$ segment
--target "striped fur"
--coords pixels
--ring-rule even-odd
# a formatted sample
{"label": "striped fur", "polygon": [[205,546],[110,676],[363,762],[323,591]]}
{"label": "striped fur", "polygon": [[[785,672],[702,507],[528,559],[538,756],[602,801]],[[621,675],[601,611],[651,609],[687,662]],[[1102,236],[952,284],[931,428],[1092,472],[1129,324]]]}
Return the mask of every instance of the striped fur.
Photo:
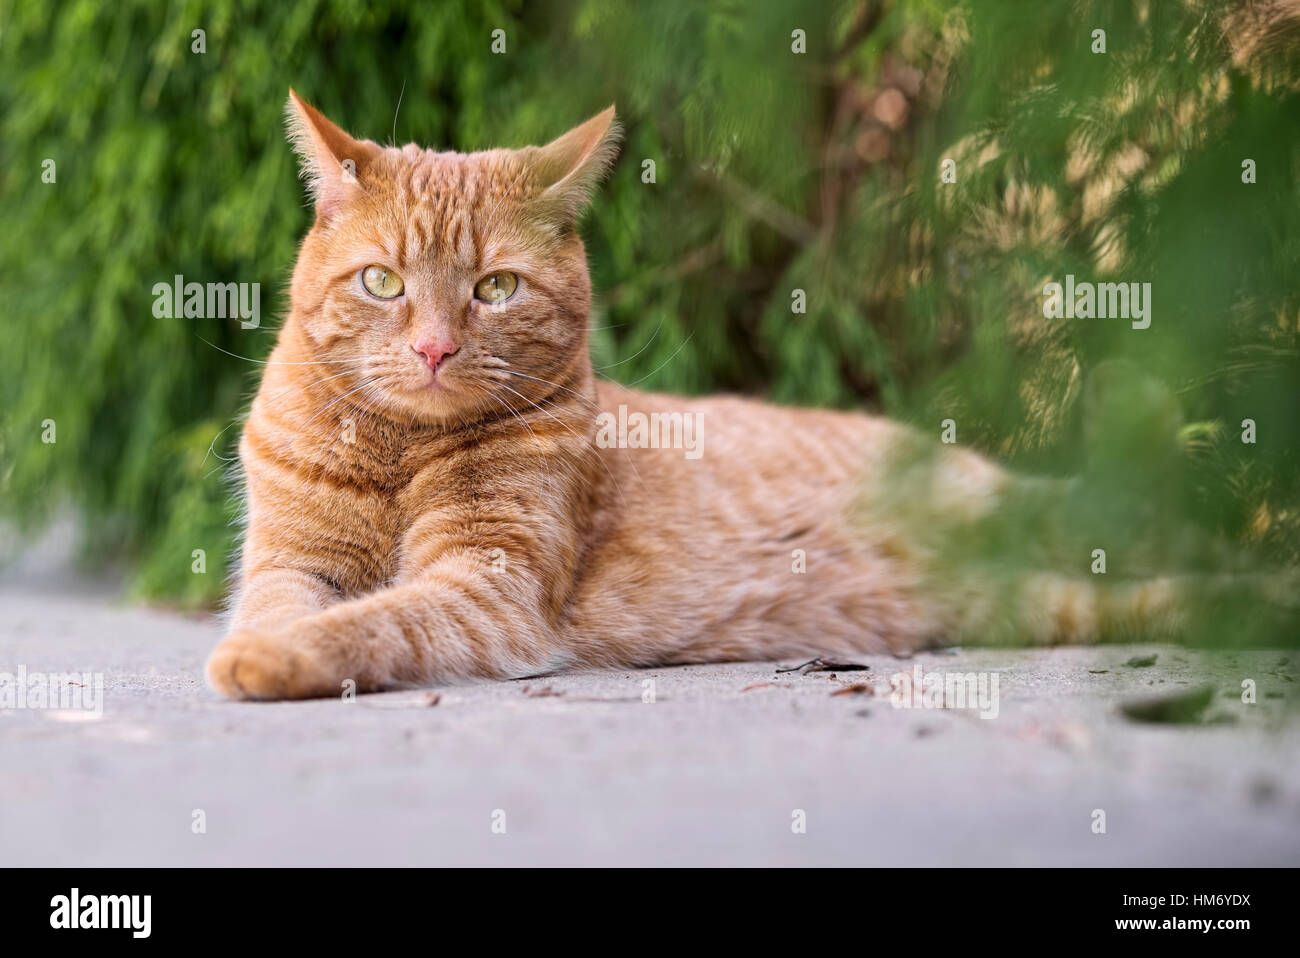
{"label": "striped fur", "polygon": [[[317,696],[481,678],[515,677],[577,667],[622,667],[834,653],[900,651],[988,629],[1006,606],[982,608],[978,583],[937,590],[927,578],[927,545],[866,502],[892,451],[915,441],[901,425],[864,415],[785,408],[733,398],[686,399],[634,391],[595,379],[588,354],[590,283],[575,218],[613,156],[617,135],[612,108],[546,147],[463,155],[357,142],[292,95],[290,121],[318,210],[293,272],[291,313],[273,351],[239,446],[247,494],[247,529],[230,633],[208,661],[209,682],[228,697],[264,699]],[[1010,623],[1035,642],[1088,641],[1132,611],[1144,626],[1174,619],[1168,585],[1110,597],[1084,581],[1061,578],[1036,582]],[[971,453],[945,451],[930,498],[943,515],[975,519],[994,507],[1017,480]],[[703,443],[699,459],[676,449],[603,448],[596,440],[599,412],[698,413]],[[395,302],[371,299],[359,285],[358,272],[373,263],[402,275],[407,292]],[[500,306],[474,300],[474,283],[498,269],[518,273],[520,289]],[[434,375],[412,345],[420,335],[449,336],[459,348]]]}

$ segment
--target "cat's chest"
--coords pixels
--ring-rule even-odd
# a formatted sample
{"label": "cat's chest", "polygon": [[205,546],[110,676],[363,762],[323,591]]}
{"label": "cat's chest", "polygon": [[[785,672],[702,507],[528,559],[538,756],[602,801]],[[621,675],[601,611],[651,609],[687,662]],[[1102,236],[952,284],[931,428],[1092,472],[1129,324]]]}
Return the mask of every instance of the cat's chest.
{"label": "cat's chest", "polygon": [[462,472],[467,458],[462,444],[441,436],[412,433],[396,429],[375,429],[359,443],[352,464],[353,474],[358,483],[374,491],[388,507],[402,514],[408,511],[419,512],[422,494],[432,491],[440,478],[445,483]]}
{"label": "cat's chest", "polygon": [[545,514],[540,501],[555,494],[564,474],[521,446],[520,440],[503,432],[486,429],[478,433],[461,432],[453,436],[396,434],[358,450],[356,477],[358,491],[364,490],[364,520],[360,525],[361,539],[352,546],[366,555],[366,574],[348,581],[349,590],[363,592],[416,577],[446,555],[472,556],[481,551],[486,557],[503,548],[499,539],[521,533]]}
{"label": "cat's chest", "polygon": [[369,465],[373,530],[370,546],[376,566],[389,581],[407,569],[414,556],[428,556],[430,543],[449,540],[474,527],[476,513],[488,507],[499,494],[499,477],[480,451],[433,440],[416,439],[375,451]]}

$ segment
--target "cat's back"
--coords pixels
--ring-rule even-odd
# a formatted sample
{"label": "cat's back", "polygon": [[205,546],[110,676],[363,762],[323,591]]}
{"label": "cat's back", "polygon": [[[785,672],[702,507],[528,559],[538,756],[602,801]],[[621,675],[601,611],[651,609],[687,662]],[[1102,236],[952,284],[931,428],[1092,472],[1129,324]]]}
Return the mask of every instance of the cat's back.
{"label": "cat's back", "polygon": [[596,442],[608,459],[621,462],[624,467],[705,494],[743,498],[747,492],[773,500],[844,487],[876,460],[904,428],[889,420],[860,413],[791,407],[737,396],[688,397],[640,391],[602,381],[598,388],[599,417]]}
{"label": "cat's back", "polygon": [[845,515],[860,488],[903,427],[888,420],[859,413],[789,407],[733,396],[694,398],[638,391],[602,382],[595,444],[613,482],[607,485],[604,534],[631,553],[678,556],[681,568],[741,568],[759,556],[790,555],[791,543],[812,539],[829,548],[842,536]]}

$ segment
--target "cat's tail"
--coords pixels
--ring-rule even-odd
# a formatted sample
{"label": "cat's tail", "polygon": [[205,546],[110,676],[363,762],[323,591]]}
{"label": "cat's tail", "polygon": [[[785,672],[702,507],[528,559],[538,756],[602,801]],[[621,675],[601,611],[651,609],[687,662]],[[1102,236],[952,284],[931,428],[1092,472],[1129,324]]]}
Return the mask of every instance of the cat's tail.
{"label": "cat's tail", "polygon": [[947,630],[941,641],[964,645],[1049,645],[1131,641],[1167,642],[1213,648],[1294,647],[1300,636],[1300,572],[1289,570],[1269,573],[1187,573],[1108,581],[1104,575],[1073,576],[1050,572],[1028,573],[1017,581],[977,576],[935,584],[931,597],[944,607]]}
{"label": "cat's tail", "polygon": [[1072,479],[1018,477],[969,450],[904,431],[875,465],[852,509],[863,542],[883,543],[907,566],[934,628],[933,642],[949,644],[1056,644],[1113,641],[1170,641],[1205,646],[1285,647],[1300,644],[1300,569],[1272,567],[1191,522],[1178,510],[1179,454],[1174,437],[1182,420],[1172,395],[1158,383],[1121,363],[1100,366],[1085,394],[1086,467]]}

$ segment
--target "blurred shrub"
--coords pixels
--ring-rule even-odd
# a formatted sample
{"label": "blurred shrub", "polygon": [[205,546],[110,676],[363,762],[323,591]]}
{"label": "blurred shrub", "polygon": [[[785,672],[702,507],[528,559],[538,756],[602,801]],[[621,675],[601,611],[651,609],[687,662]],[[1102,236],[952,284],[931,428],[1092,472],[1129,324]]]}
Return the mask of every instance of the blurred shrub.
{"label": "blurred shrub", "polygon": [[[357,136],[464,150],[545,141],[613,101],[629,130],[623,158],[585,227],[596,290],[594,355],[605,376],[659,390],[737,390],[792,402],[880,408],[937,435],[941,419],[954,419],[960,440],[1031,469],[1062,473],[1082,467],[1078,403],[1088,371],[1104,358],[1127,357],[1175,389],[1188,421],[1186,511],[1203,524],[1287,560],[1296,558],[1300,358],[1300,105],[1295,24],[1284,5],[1120,0],[1032,5],[1017,0],[670,4],[576,0],[562,3],[182,2],[0,3],[0,302],[7,338],[0,356],[0,484],[7,513],[33,531],[54,511],[75,507],[91,520],[93,554],[125,553],[134,559],[139,593],[201,604],[219,593],[233,514],[222,471],[274,329],[242,330],[237,321],[155,319],[151,288],[177,274],[202,282],[261,283],[265,317],[283,313],[295,248],[309,215],[282,132],[282,107],[290,84]],[[1151,282],[1152,326],[1137,331],[1121,320],[1045,320],[1042,287],[1073,273],[1079,280]],[[191,574],[192,550],[207,551],[207,575]],[[1244,418],[1257,422],[1257,444],[1239,441]],[[56,421],[57,443],[40,442],[43,421]],[[506,31],[507,53],[490,52],[495,29]],[[1244,159],[1254,159],[1258,181],[1242,184]],[[794,30],[805,31],[807,53],[792,52]],[[206,53],[192,52],[194,30],[205,30]],[[1106,53],[1093,52],[1095,29],[1106,30]],[[55,161],[56,183],[42,182],[44,160]],[[655,183],[642,182],[644,160],[655,160]],[[943,160],[952,159],[956,182],[941,181]]]}

